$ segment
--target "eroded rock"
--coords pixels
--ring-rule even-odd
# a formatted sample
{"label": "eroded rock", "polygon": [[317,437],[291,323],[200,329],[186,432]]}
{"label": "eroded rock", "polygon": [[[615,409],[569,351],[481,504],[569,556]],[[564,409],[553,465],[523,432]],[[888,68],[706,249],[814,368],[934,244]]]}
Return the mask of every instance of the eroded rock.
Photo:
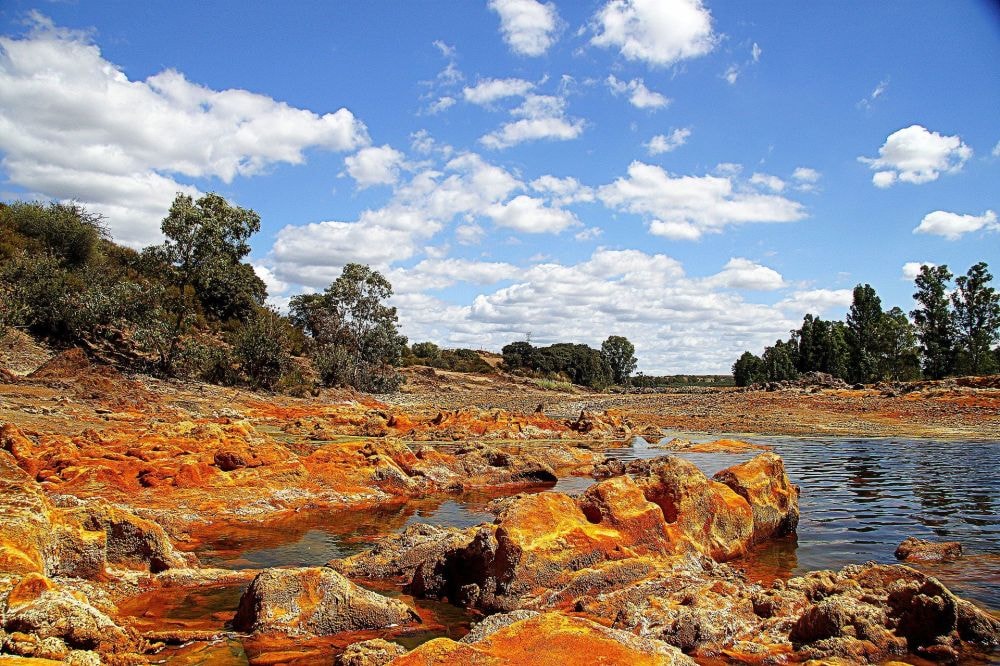
{"label": "eroded rock", "polygon": [[419,617],[406,604],[359,587],[329,568],[295,568],[291,569],[268,569],[257,575],[241,597],[239,607],[233,621],[234,628],[246,632],[273,632],[327,635],[348,631],[383,628],[397,625],[419,622]]}
{"label": "eroded rock", "polygon": [[900,560],[914,562],[928,562],[954,560],[962,556],[962,547],[959,542],[936,542],[924,540],[913,537],[908,537],[895,550],[895,557]]}

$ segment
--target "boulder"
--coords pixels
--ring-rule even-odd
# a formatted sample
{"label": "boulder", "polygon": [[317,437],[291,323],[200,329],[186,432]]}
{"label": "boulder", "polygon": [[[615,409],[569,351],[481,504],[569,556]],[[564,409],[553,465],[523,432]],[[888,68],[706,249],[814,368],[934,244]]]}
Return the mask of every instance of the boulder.
{"label": "boulder", "polygon": [[715,474],[713,478],[727,486],[749,503],[753,516],[753,542],[758,543],[767,539],[796,532],[799,519],[798,500],[800,489],[790,482],[784,468],[782,459],[778,455],[768,452],[759,455],[747,462],[730,467]]}
{"label": "boulder", "polygon": [[637,475],[636,480],[648,500],[658,505],[668,526],[672,542],[684,541],[692,548],[709,556],[718,561],[725,561],[743,555],[752,543],[754,527],[753,512],[749,502],[724,484],[709,479],[692,463],[675,456],[665,456],[649,462],[644,474]]}
{"label": "boulder", "polygon": [[639,638],[632,634],[608,628],[586,619],[550,612],[518,620],[494,631],[473,642],[456,642],[446,638],[433,639],[391,663],[397,666],[460,664],[536,664],[540,666],[564,666],[600,664],[661,665],[692,666],[696,663],[677,649],[657,640]]}
{"label": "boulder", "polygon": [[267,569],[256,576],[242,596],[232,624],[236,630],[246,632],[278,632],[292,634],[328,635],[347,631],[368,630],[419,622],[419,617],[406,604],[359,587],[340,574],[328,568],[295,568],[291,569]]}
{"label": "boulder", "polygon": [[895,557],[900,560],[914,562],[928,562],[954,560],[962,556],[962,547],[959,542],[936,542],[924,540],[913,537],[908,537],[895,549]]}
{"label": "boulder", "polygon": [[349,645],[343,652],[334,658],[334,666],[383,666],[391,662],[398,657],[406,654],[406,649],[400,644],[382,639],[372,639]]}

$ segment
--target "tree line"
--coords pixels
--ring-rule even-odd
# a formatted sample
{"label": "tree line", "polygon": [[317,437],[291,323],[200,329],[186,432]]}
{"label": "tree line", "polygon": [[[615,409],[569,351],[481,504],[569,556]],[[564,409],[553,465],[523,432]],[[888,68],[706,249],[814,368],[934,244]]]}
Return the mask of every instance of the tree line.
{"label": "tree line", "polygon": [[880,298],[870,284],[856,285],[846,321],[825,321],[811,314],[806,314],[800,328],[792,331],[789,340],[778,340],[759,356],[747,351],[734,364],[732,370],[735,383],[739,386],[793,379],[806,372],[823,372],[852,383],[869,383],[885,380],[937,379],[956,374],[984,375],[1000,372],[1000,347],[994,347],[1000,340],[1000,296],[991,285],[992,277],[985,262],[979,262],[954,279],[947,266],[923,266],[915,279],[915,308],[908,317],[898,306],[883,312]]}
{"label": "tree line", "polygon": [[[58,345],[80,345],[115,362],[163,375],[301,394],[317,386],[348,386],[375,393],[395,391],[402,383],[399,366],[419,364],[464,372],[495,371],[472,349],[443,350],[429,341],[410,345],[399,330],[397,309],[387,304],[393,288],[385,276],[365,265],[350,263],[323,292],[291,297],[287,316],[266,305],[267,287],[245,260],[250,252],[249,238],[260,230],[260,218],[255,211],[232,205],[216,193],[195,198],[178,193],[160,227],[165,241],[138,251],[113,243],[100,217],[75,204],[14,202],[0,205],[0,336],[10,327],[19,328]],[[561,379],[597,388],[627,381],[635,367],[634,346],[622,336],[610,336],[598,351],[584,345],[562,343],[536,349],[526,342],[504,347],[504,370]]]}

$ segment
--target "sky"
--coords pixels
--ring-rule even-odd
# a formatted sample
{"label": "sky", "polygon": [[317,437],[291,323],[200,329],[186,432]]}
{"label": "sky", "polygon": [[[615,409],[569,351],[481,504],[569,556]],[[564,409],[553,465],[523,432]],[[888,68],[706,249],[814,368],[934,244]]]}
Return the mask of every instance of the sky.
{"label": "sky", "polygon": [[6,0],[0,4],[0,199],[76,201],[103,215],[114,239],[137,248],[160,241],[159,225],[175,195],[216,192],[262,216],[250,259],[278,309],[294,294],[321,291],[351,262],[369,264],[390,279],[403,333],[412,341],[495,350],[515,340],[598,344],[611,334],[629,337],[645,374],[726,373],[744,349],[757,353],[798,326],[805,313],[843,319],[855,284],[870,283],[889,307],[912,310],[913,277],[922,263],[947,264],[956,274],[983,260],[1000,274],[1000,4],[990,0],[845,2],[665,0],[452,0],[325,2],[49,2]]}

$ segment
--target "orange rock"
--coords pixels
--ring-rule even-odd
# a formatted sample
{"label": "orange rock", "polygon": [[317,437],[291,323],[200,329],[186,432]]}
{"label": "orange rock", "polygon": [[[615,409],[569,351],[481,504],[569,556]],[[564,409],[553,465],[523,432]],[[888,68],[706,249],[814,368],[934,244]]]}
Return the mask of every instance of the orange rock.
{"label": "orange rock", "polygon": [[49,579],[42,575],[37,573],[30,573],[17,582],[7,596],[7,605],[8,609],[13,609],[19,606],[35,601],[43,593],[54,588],[54,584]]}
{"label": "orange rock", "polygon": [[760,542],[774,536],[781,536],[795,531],[799,520],[798,498],[800,489],[790,482],[785,471],[782,460],[778,455],[768,452],[759,455],[749,461],[718,472],[713,478],[729,487],[749,503],[753,514],[753,542]]}
{"label": "orange rock", "polygon": [[646,498],[659,506],[675,541],[685,540],[696,550],[707,554],[717,561],[725,561],[743,555],[750,545],[753,532],[753,513],[749,503],[724,484],[710,480],[692,463],[674,456],[667,456],[650,462],[647,473],[636,479]]}
{"label": "orange rock", "polygon": [[601,664],[658,665],[695,665],[693,661],[678,650],[659,641],[639,639],[633,635],[604,627],[586,619],[555,613],[544,613],[508,625],[472,643],[458,643],[446,638],[432,640],[390,663],[394,666],[465,664],[520,664],[536,666],[565,666]]}

